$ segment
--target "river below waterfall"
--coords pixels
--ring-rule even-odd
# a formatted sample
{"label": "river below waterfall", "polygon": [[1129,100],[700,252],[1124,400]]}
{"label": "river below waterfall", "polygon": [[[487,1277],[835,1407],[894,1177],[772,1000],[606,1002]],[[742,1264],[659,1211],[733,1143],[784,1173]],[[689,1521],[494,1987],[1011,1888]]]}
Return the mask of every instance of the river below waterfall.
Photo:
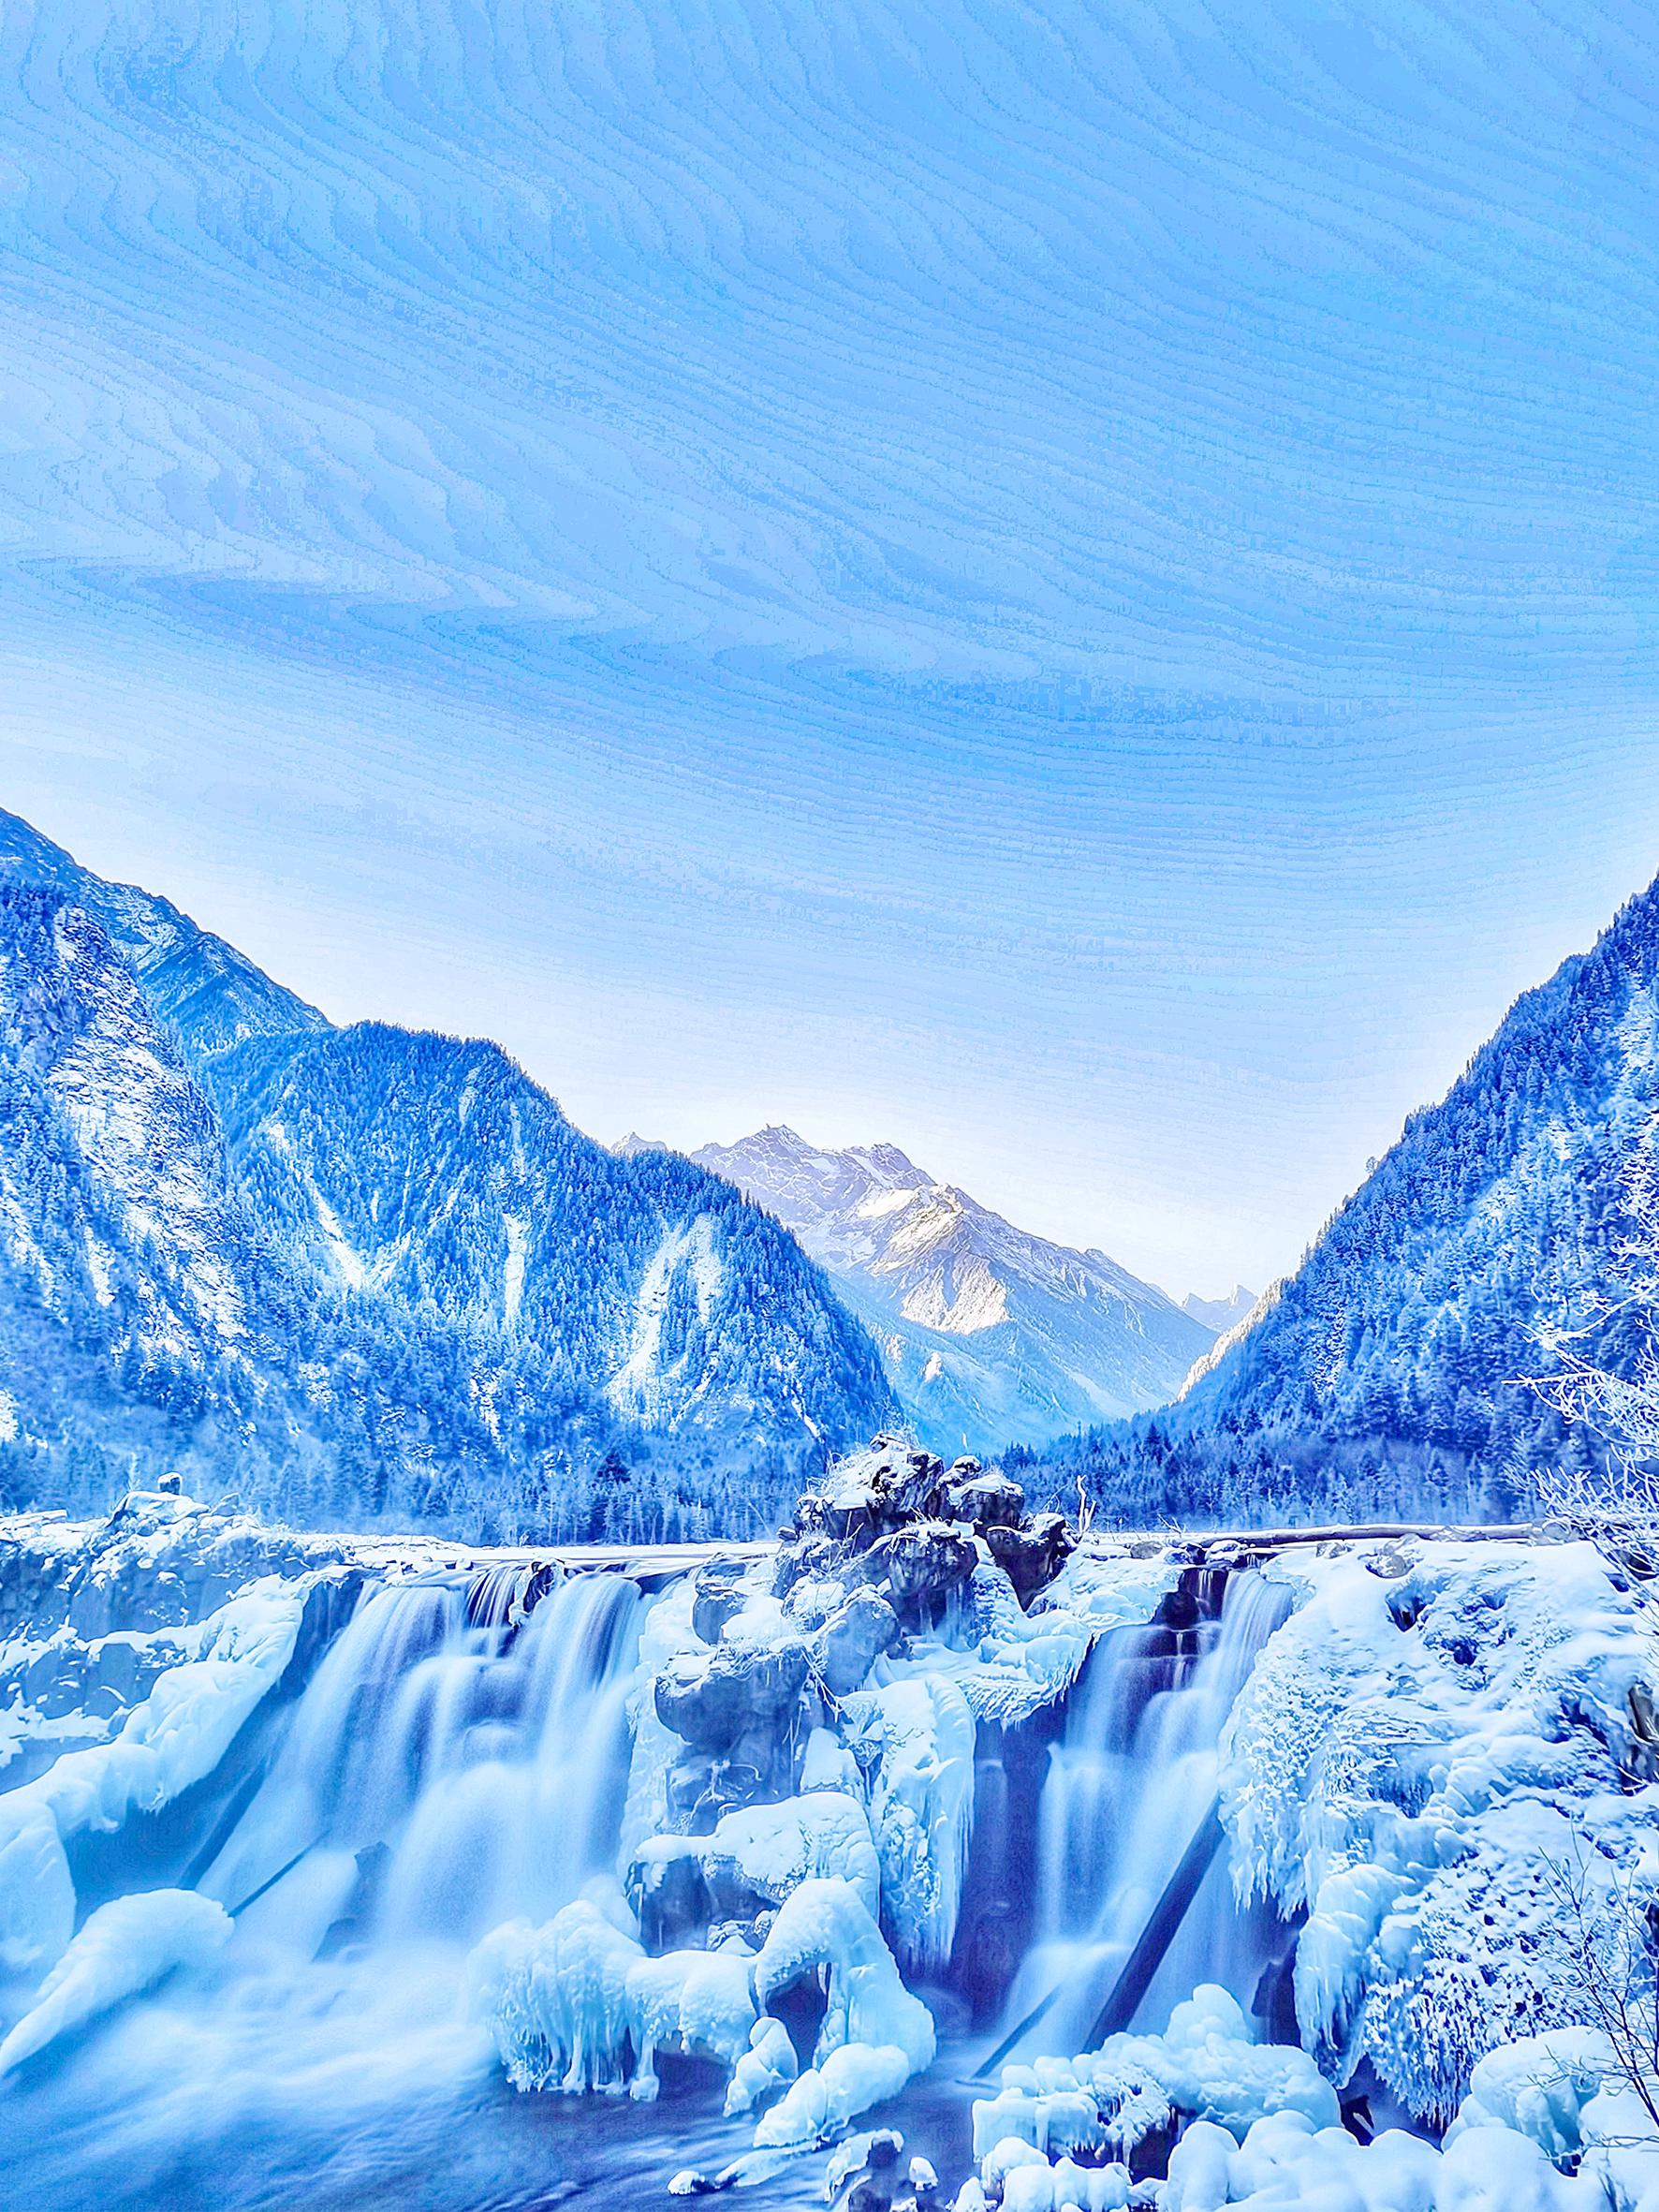
{"label": "river below waterfall", "polygon": [[[704,2065],[664,2058],[658,2100],[519,2093],[503,2080],[485,2042],[455,2005],[455,1958],[442,1955],[316,1970],[290,1980],[242,1975],[211,2003],[161,1997],[130,2006],[77,2053],[14,2084],[6,2110],[6,2212],[524,2212],[574,2201],[604,2212],[668,2202],[666,2183],[686,2167],[712,2174],[751,2148],[753,2119],[722,2117],[723,2087]],[[962,2083],[984,2045],[945,2045],[933,2070],[861,2124],[901,2127],[908,2153],[924,2152],[946,2175],[968,2168],[970,2093]],[[824,2157],[809,2155],[782,2165],[746,2201],[783,2205],[822,2205]]]}

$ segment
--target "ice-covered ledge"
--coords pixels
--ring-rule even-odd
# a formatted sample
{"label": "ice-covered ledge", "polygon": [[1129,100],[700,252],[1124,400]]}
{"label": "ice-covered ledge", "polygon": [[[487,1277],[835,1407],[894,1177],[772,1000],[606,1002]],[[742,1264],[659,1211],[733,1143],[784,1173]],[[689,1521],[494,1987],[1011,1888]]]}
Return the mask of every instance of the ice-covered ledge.
{"label": "ice-covered ledge", "polygon": [[[1511,2039],[1559,2007],[1564,1968],[1512,1901],[1536,1895],[1545,1858],[1582,1843],[1612,1866],[1632,1866],[1659,1804],[1645,1639],[1620,1583],[1593,1552],[1550,1531],[1375,1527],[1082,1538],[1036,1521],[1006,1484],[887,1446],[821,1494],[771,1543],[660,1548],[473,1547],[437,1539],[289,1531],[162,1492],[136,1494],[101,1523],[23,1513],[0,1524],[0,1945],[25,2002],[13,2051],[38,2051],[92,1988],[121,2000],[169,1969],[204,1995],[242,1954],[230,1924],[303,1925],[293,1968],[301,1983],[330,1913],[390,1944],[339,1810],[290,1820],[264,1791],[286,1744],[322,1746],[321,1775],[364,1733],[356,1693],[433,1651],[484,1700],[453,1721],[456,1765],[437,1764],[387,1831],[394,1879],[414,1895],[470,1772],[467,1730],[483,1730],[492,1821],[536,1829],[611,1759],[627,1804],[602,1853],[605,1892],[516,1904],[457,1939],[498,2060],[523,2083],[623,2083],[649,2096],[658,2049],[718,2062],[769,2141],[836,2131],[924,2064],[930,2042],[904,1994],[947,2001],[962,1964],[951,1936],[973,1880],[976,1757],[1037,1722],[1039,1767],[1082,1663],[1104,1636],[1187,1638],[1226,1590],[1277,1585],[1286,1608],[1235,1703],[1218,1753],[1222,1812],[1234,1879],[1299,1921],[1293,2030],[1334,2085],[1368,2065],[1420,2112],[1446,2116],[1471,2080],[1489,2017]],[[839,1978],[860,2056],[807,2066],[795,2087],[769,1997],[800,1975]],[[1151,2055],[1185,2118],[1247,2124],[1239,2081],[1289,2077],[1286,2062],[1239,2058],[1227,2082],[1205,2086],[1174,2030]],[[556,1729],[506,1746],[492,1689],[522,1671],[581,1693]],[[1107,2129],[1114,2077],[1068,2057],[1050,2094],[1092,2097]],[[1015,2079],[1009,2125],[1048,2126]],[[313,1928],[306,1900],[325,1879],[345,1884]],[[576,2003],[590,1984],[614,1991],[602,2020]],[[537,1767],[567,1737],[575,1765]]]}

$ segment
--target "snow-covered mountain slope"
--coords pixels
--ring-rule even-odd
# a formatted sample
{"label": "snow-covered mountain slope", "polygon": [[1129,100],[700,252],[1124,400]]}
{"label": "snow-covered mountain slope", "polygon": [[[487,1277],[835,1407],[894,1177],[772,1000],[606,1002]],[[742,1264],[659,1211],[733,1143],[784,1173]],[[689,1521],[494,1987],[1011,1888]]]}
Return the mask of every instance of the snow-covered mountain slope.
{"label": "snow-covered mountain slope", "polygon": [[0,808],[0,884],[18,883],[51,890],[92,913],[138,973],[149,1004],[175,1029],[195,1058],[207,1057],[251,1036],[326,1030],[326,1018],[223,939],[199,928],[167,900],[134,886],[110,883],[83,867],[23,819]]}
{"label": "snow-covered mountain slope", "polygon": [[1209,1300],[1190,1291],[1181,1302],[1182,1310],[1208,1329],[1219,1335],[1229,1332],[1247,1317],[1255,1304],[1259,1294],[1238,1283],[1227,1297]]}
{"label": "snow-covered mountain slope", "polygon": [[1248,1406],[1262,1421],[1307,1419],[1349,1433],[1404,1437],[1493,1462],[1528,1450],[1543,1418],[1536,1397],[1516,1379],[1549,1366],[1539,1332],[1560,1324],[1586,1330],[1581,1350],[1623,1368],[1644,1349],[1659,1277],[1659,886],[1626,906],[1589,953],[1568,960],[1549,981],[1521,998],[1442,1102],[1411,1117],[1399,1143],[1328,1225],[1298,1272],[1193,1383],[1188,1408],[1204,1416]]}
{"label": "snow-covered mountain slope", "polygon": [[952,1186],[940,1184],[891,1144],[823,1151],[785,1128],[768,1128],[731,1146],[705,1145],[693,1158],[727,1177],[791,1229],[878,1338],[902,1401],[923,1433],[944,1447],[989,1450],[1012,1440],[1039,1441],[1079,1424],[1165,1403],[1214,1336],[1210,1330],[1097,1250],[1076,1251],[1020,1231]]}
{"label": "snow-covered mountain slope", "polygon": [[[45,892],[0,884],[0,1069],[7,1143],[0,1149],[0,1234],[16,1291],[66,1322],[93,1321],[113,1364],[197,1368],[243,1350],[249,1336],[250,1223],[238,1201],[215,1114],[129,966],[93,915]],[[27,1377],[13,1371],[7,1385],[14,1399]]]}
{"label": "snow-covered mountain slope", "polygon": [[[102,884],[22,825],[8,825],[9,881],[0,877],[0,1075],[9,1140],[0,1159],[0,1483],[12,1497],[85,1504],[138,1467],[180,1465],[300,1513],[589,1534],[627,1510],[624,1467],[652,1462],[656,1514],[704,1513],[717,1496],[726,1526],[768,1518],[798,1468],[865,1434],[896,1410],[874,1348],[791,1237],[718,1178],[667,1152],[620,1160],[584,1136],[498,1048],[368,1024],[342,1031],[158,900]],[[741,1488],[758,1468],[765,1496]]]}
{"label": "snow-covered mountain slope", "polygon": [[619,1159],[571,1126],[558,1106],[497,1047],[365,1023],[350,1029],[251,1041],[210,1068],[239,1176],[282,1244],[336,1297],[366,1294],[431,1314],[469,1336],[558,1350],[580,1381],[624,1418],[656,1432],[700,1434],[747,1450],[846,1441],[888,1407],[872,1348],[793,1242],[720,1179],[665,1151]]}

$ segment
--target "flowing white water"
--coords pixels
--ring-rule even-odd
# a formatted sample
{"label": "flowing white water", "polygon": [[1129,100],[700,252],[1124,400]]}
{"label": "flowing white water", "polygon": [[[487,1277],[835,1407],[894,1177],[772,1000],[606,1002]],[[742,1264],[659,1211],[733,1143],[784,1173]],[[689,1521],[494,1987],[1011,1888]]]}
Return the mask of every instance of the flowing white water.
{"label": "flowing white water", "polygon": [[526,1570],[510,1568],[472,1582],[408,1582],[370,1595],[329,1651],[290,1716],[268,1774],[198,1883],[238,1913],[237,1934],[212,1987],[157,1991],[24,2087],[7,2113],[18,2181],[0,2192],[7,2208],[97,2203],[188,2212],[269,2205],[532,2206],[578,2181],[604,2203],[612,2179],[632,2202],[673,2169],[672,2123],[634,2116],[586,2131],[501,2083],[486,2036],[465,2014],[463,1959],[480,1934],[517,1915],[544,1921],[615,1861],[630,1751],[627,1711],[646,1602],[633,1582],[602,1572],[571,1578],[522,1612]]}
{"label": "flowing white water", "polygon": [[521,1620],[511,1585],[415,1584],[379,1592],[366,1602],[325,1659],[301,1703],[275,1767],[200,1885],[233,1909],[264,1889],[249,1909],[266,1937],[316,1946],[318,1911],[334,1906],[350,1934],[381,1946],[429,1940],[467,1942],[516,1914],[545,1920],[612,1860],[629,1754],[625,1703],[636,1665],[641,1600],[632,1582],[596,1573],[567,1581]]}
{"label": "flowing white water", "polygon": [[[1035,1888],[1035,1934],[1006,2006],[1005,2028],[1010,2030],[1050,1991],[1061,1992],[1022,2049],[1069,2053],[1084,2049],[1096,2016],[1216,1794],[1221,1733],[1258,1653],[1291,1608],[1285,1589],[1249,1572],[1228,1577],[1220,1620],[1187,1632],[1195,1650],[1171,1654],[1167,1630],[1127,1630],[1096,1648],[1075,1697],[1042,1787]],[[1135,2013],[1136,2025],[1162,2025],[1171,2006],[1203,1981],[1222,1983],[1249,2009],[1262,1961],[1259,1916],[1236,1905],[1224,1850],[1206,1875]]]}
{"label": "flowing white water", "polygon": [[[481,1934],[516,1916],[541,1923],[617,1862],[630,1758],[629,1709],[648,1600],[623,1576],[583,1573],[550,1588],[515,1565],[473,1578],[406,1581],[365,1598],[287,1715],[262,1779],[240,1812],[229,1798],[198,1884],[236,1911],[237,1932],[218,1969],[139,2000],[7,2097],[8,2146],[20,2181],[0,2194],[9,2212],[95,2203],[110,2212],[258,2212],[296,2204],[360,2212],[528,2212],[575,2191],[599,2208],[646,2202],[681,2165],[715,2169],[746,2145],[753,2125],[722,2120],[718,2089],[671,2078],[657,2109],[517,2095],[505,2086],[486,2035],[466,2014],[463,1960]],[[1079,1688],[1041,1790],[1035,1939],[1007,2009],[1010,2021],[1058,1980],[1067,1988],[1030,2048],[1076,2049],[1214,1791],[1217,1741],[1239,1688],[1286,1600],[1258,1575],[1233,1577],[1220,1621],[1184,1636],[1173,1664],[1169,1631],[1126,1631],[1099,1648]],[[1256,1953],[1221,1865],[1203,1883],[1142,2010],[1150,2022],[1203,1979],[1226,1981],[1248,2005]],[[938,2149],[967,2118],[948,2064],[907,2092],[901,2118]],[[819,2181],[807,2168],[768,2185],[769,2204],[810,2200]]]}

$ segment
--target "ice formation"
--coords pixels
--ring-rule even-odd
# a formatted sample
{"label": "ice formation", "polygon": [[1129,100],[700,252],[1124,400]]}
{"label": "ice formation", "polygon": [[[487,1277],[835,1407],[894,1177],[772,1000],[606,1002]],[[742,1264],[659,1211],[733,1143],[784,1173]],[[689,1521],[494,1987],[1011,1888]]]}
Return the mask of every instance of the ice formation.
{"label": "ice formation", "polygon": [[872,1741],[878,1747],[869,1814],[879,1855],[882,1892],[907,1964],[938,1969],[948,1960],[965,1873],[973,1811],[975,1718],[962,1688],[950,1680],[924,1674],[850,1695],[842,1705],[848,1731],[856,1745]]}
{"label": "ice formation", "polygon": [[[1023,1602],[985,1541],[979,1514],[993,1512],[1005,1541],[1023,1540],[1018,1491],[965,1465],[954,1493],[940,1463],[884,1440],[803,1505],[801,1537],[776,1556],[717,1557],[659,1599],[642,1627],[621,1855],[625,1898],[595,1887],[542,1924],[518,1920],[492,1931],[472,1954],[472,1994],[511,2078],[521,2087],[655,2092],[658,2049],[715,2059],[729,2071],[728,2111],[758,2110],[756,2146],[774,2148],[832,2136],[932,2062],[936,2033],[926,2005],[905,1988],[902,1968],[940,1972],[950,1954],[972,1835],[976,1713],[1020,1719],[1063,1691],[1103,1629],[1143,1615],[1171,1580],[1167,1563],[1123,1553],[1066,1563],[1035,1610],[1030,1554]],[[823,1982],[826,2010],[810,2064],[800,2068],[767,2007],[803,1980]]]}
{"label": "ice formation", "polygon": [[973,2120],[975,2153],[983,2158],[1014,2139],[1040,2152],[1084,2150],[1131,2151],[1176,2113],[1242,2131],[1258,2118],[1285,2111],[1299,2113],[1314,2126],[1335,2126],[1340,2118],[1335,2092],[1305,2054],[1293,2046],[1263,2045],[1255,2040],[1237,2000],[1220,1986],[1205,1985],[1175,2009],[1162,2035],[1118,2034],[1094,2053],[1004,2068],[999,2095],[974,2104]]}
{"label": "ice formation", "polygon": [[1632,1607],[1590,1546],[1446,1542],[1404,1551],[1385,1544],[1295,1555],[1305,1600],[1262,1655],[1235,1708],[1223,1772],[1224,1807],[1239,1884],[1308,1914],[1296,1956],[1296,2004],[1303,2042],[1340,2081],[1365,2057],[1417,2114],[1450,2118],[1486,2052],[1571,2020],[1564,2010],[1572,1984],[1561,1883],[1577,1869],[1594,1883],[1634,1865],[1659,1813],[1659,1772],[1632,1700],[1652,1662]]}
{"label": "ice formation", "polygon": [[[715,2059],[733,2072],[728,2110],[749,2109],[768,2085],[785,2091],[756,2131],[759,2146],[805,2142],[837,2131],[868,2106],[894,2094],[934,2057],[934,2027],[926,2007],[907,1991],[864,1898],[844,1880],[813,1877],[792,1889],[757,1953],[735,1935],[714,1951],[688,1950],[650,1956],[616,1908],[593,1895],[574,1901],[541,1928],[520,1921],[494,1930],[474,1953],[469,1966],[475,2009],[487,2024],[510,2078],[520,2088],[559,2087],[569,2092],[627,2088],[638,2099],[656,2095],[655,2056],[660,2049]],[[797,2075],[787,2037],[761,2016],[771,2001],[801,1983],[823,1978],[825,2011],[812,2067]]]}
{"label": "ice formation", "polygon": [[591,1896],[573,1901],[539,1928],[521,1921],[502,1925],[478,1946],[468,1964],[475,2009],[489,2028],[510,2080],[521,2089],[556,2087],[568,2092],[628,2088],[637,2099],[655,2097],[655,2056],[662,2048],[713,2058],[734,2069],[749,2053],[757,2013],[750,1977],[754,1954],[736,1939],[721,1951],[683,1951],[653,1957]]}
{"label": "ice formation", "polygon": [[[62,1954],[74,1931],[76,1898],[65,1846],[85,1831],[116,1831],[134,1813],[153,1812],[215,1771],[241,1729],[283,1674],[293,1656],[314,1575],[245,1574],[259,1560],[257,1525],[204,1521],[187,1500],[142,1494],[129,1499],[86,1546],[88,1556],[76,1566],[69,1617],[49,1633],[44,1616],[8,1652],[8,1673],[21,1679],[25,1693],[13,1702],[14,1750],[22,1749],[22,1732],[51,1738],[51,1720],[28,1703],[27,1687],[57,1667],[81,1663],[95,1680],[113,1673],[143,1691],[105,1742],[95,1722],[33,1777],[0,1794],[0,1964],[17,1973],[45,1969]],[[110,1626],[123,1592],[154,1581],[167,1608],[169,1588],[184,1600],[181,1567],[212,1597],[241,1563],[246,1585],[198,1619],[162,1619],[146,1630]],[[50,1524],[40,1529],[48,1556],[55,1550]]]}
{"label": "ice formation", "polygon": [[1620,2082],[1607,2040],[1587,2030],[1565,2031],[1506,2047],[1476,2065],[1473,2088],[1441,2146],[1396,2129],[1363,2143],[1340,2125],[1334,2093],[1299,2049],[1254,2044],[1232,1998],[1211,1988],[1178,2009],[1163,2037],[1117,2037],[1098,2054],[1006,2070],[1000,2095],[974,2107],[974,2146],[979,2170],[956,2196],[956,2212],[976,2212],[999,2201],[1004,2212],[1103,2212],[1131,2204],[1130,2170],[1116,2157],[1179,2112],[1184,2122],[1162,2184],[1144,2184],[1132,2199],[1162,2212],[1659,2212],[1659,2140]]}
{"label": "ice formation", "polygon": [[[0,1995],[0,2094],[25,2114],[44,2055],[66,2078],[125,2035],[192,2054],[205,2110],[222,2047],[286,2073],[290,2114],[321,2071],[350,2098],[394,2109],[403,2079],[448,2092],[497,2065],[519,2088],[654,2096],[668,2063],[691,2060],[725,2078],[721,2182],[756,2184],[872,2116],[872,2160],[961,2018],[949,2007],[990,1842],[1018,1851],[975,1762],[1030,1740],[1057,1880],[1068,1821],[1127,1813],[1111,1876],[1137,1910],[1073,1964],[1086,2022],[1210,1794],[1218,1762],[1232,1880],[1307,1917],[1168,2008],[1167,2026],[1011,2068],[973,2110],[975,2174],[957,2200],[1018,2212],[1196,2212],[1234,2203],[1270,2212],[1659,2212],[1656,2138],[1603,2043],[1572,2019],[1553,1872],[1652,1884],[1655,1773],[1645,1647],[1629,1596],[1582,1547],[1437,1541],[1303,1546],[1231,1576],[1167,1546],[1092,1541],[1066,1558],[1001,1484],[888,1443],[850,1466],[786,1541],[627,1575],[397,1541],[300,1539],[166,1495],[133,1499],[107,1524],[12,1523],[0,1584],[0,1924],[9,1946]],[[1420,2110],[1452,2121],[1442,2146],[1394,2130],[1365,2145],[1341,2127],[1337,2091],[1364,2061]],[[1144,1800],[1118,1785],[1156,1757],[1180,1818],[1136,1873]],[[1294,1945],[1301,2049],[1249,1964]],[[1111,1736],[1115,1700],[1192,1723],[1201,1760],[1177,1727]],[[1114,1636],[1062,1719],[1050,1712],[1106,1633]],[[1118,1744],[1094,1778],[1072,1769],[1094,1733]],[[1018,1586],[987,1536],[1025,1543]],[[1182,1928],[1219,1956],[1209,1906]]]}
{"label": "ice formation", "polygon": [[215,1957],[232,1937],[232,1923],[216,1901],[191,1891],[170,1889],[119,1896],[93,1912],[48,1972],[30,2008],[0,2042],[0,2077],[63,2036],[178,1969],[205,1964]]}

